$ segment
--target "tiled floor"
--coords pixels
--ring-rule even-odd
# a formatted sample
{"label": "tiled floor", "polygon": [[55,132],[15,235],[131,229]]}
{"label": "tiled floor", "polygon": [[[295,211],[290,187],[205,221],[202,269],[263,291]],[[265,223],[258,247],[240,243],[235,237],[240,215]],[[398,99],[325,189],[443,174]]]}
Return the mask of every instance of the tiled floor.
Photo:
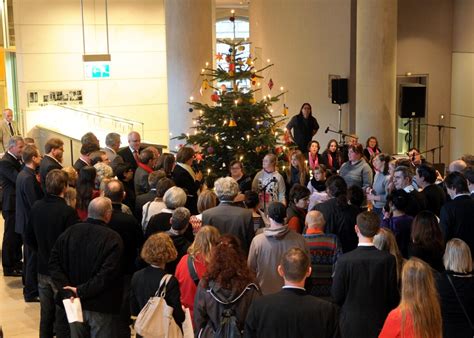
{"label": "tiled floor", "polygon": [[[23,299],[21,278],[15,277],[4,277],[2,269],[0,265],[0,325],[2,326],[3,332],[5,338],[17,337],[28,338],[39,337],[39,328],[40,308],[39,303],[25,303]],[[0,216],[0,244],[3,237],[3,218]]]}

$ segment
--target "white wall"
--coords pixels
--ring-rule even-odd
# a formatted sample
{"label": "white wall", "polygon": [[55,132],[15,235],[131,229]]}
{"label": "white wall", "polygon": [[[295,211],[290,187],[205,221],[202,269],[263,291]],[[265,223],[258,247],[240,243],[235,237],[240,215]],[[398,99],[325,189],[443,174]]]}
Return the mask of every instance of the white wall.
{"label": "white wall", "polygon": [[[84,73],[84,65],[82,61],[83,47],[80,0],[15,0],[14,7],[20,103],[21,110],[27,110],[27,94],[28,90],[83,89],[84,107],[95,111],[144,122],[144,140],[167,145],[168,141],[168,112],[165,21],[163,0],[108,0],[110,52],[112,58],[111,65],[111,75],[110,79],[86,80]],[[100,1],[84,0],[86,40],[86,54],[106,53],[104,2]],[[43,114],[42,123],[67,134],[66,126],[57,126],[47,114]],[[91,124],[89,129],[93,131],[100,129],[98,125]],[[70,126],[74,126],[77,121],[71,121]],[[33,126],[27,125],[26,133]]]}
{"label": "white wall", "polygon": [[[266,77],[262,82],[262,94],[276,95],[281,85],[289,90],[286,97],[290,112],[289,117],[298,113],[302,103],[307,102],[311,103],[315,115],[320,125],[320,130],[315,137],[320,142],[323,149],[330,138],[338,138],[330,134],[324,134],[325,127],[329,125],[333,129],[338,129],[338,114],[337,105],[333,105],[328,95],[328,74],[338,74],[344,77],[350,77],[350,42],[351,0],[252,0],[250,4],[250,39],[257,51],[261,51],[261,59],[265,62],[269,58],[275,65],[270,71],[263,73]],[[343,105],[343,129],[348,130],[348,105]],[[282,113],[282,103],[274,107],[275,113]],[[270,77],[274,83],[274,88],[270,91],[267,84]]]}
{"label": "white wall", "polygon": [[474,154],[474,144],[473,140],[474,128],[474,2],[470,0],[454,0],[454,9],[453,40],[452,67],[451,109],[451,125],[457,128],[451,135],[451,155],[452,159],[458,158],[465,154]]}

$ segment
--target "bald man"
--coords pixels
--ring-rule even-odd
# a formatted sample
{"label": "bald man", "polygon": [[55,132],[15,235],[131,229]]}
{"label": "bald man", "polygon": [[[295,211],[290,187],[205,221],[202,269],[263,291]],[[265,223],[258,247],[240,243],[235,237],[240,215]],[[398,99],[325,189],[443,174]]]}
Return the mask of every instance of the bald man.
{"label": "bald man", "polygon": [[117,154],[121,156],[126,163],[130,163],[134,171],[135,171],[138,166],[139,156],[141,148],[141,137],[139,133],[135,131],[133,131],[128,134],[128,147],[119,150]]}
{"label": "bald man", "polygon": [[0,124],[0,135],[1,133],[0,142],[1,142],[0,147],[0,152],[5,153],[8,148],[8,143],[11,137],[16,135],[20,135],[17,125],[15,121],[13,121],[13,112],[10,108],[3,109],[3,118]]}
{"label": "bald man", "polygon": [[332,281],[332,277],[336,261],[342,253],[342,248],[336,235],[324,233],[325,221],[323,214],[319,211],[313,210],[306,215],[305,223],[307,227],[306,232],[303,236],[307,243],[311,258],[312,272],[311,276],[307,279],[307,288],[310,294],[330,300],[330,292]]}
{"label": "bald man", "polygon": [[459,160],[455,160],[450,163],[448,167],[448,171],[449,173],[456,172],[462,173],[467,167],[467,166],[466,162],[460,159]]}

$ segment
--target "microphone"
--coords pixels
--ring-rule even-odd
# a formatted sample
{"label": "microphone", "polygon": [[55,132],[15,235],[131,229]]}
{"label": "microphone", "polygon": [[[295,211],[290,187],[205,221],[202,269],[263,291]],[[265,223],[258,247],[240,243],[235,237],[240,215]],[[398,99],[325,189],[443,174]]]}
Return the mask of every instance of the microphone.
{"label": "microphone", "polygon": [[277,183],[275,182],[277,182],[277,178],[274,176],[273,178],[272,176],[271,182]]}
{"label": "microphone", "polygon": [[411,123],[411,119],[408,120],[408,121],[403,124],[403,126],[406,126]]}
{"label": "microphone", "polygon": [[329,129],[329,125],[325,130],[326,135],[327,134],[330,128]]}

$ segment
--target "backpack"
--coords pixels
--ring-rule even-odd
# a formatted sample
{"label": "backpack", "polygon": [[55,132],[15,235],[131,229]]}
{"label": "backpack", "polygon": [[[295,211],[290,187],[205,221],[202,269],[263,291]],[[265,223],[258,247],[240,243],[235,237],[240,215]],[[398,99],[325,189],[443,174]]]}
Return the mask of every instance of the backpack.
{"label": "backpack", "polygon": [[240,299],[252,286],[258,289],[258,288],[255,284],[251,283],[234,299],[229,302],[222,301],[210,288],[209,293],[216,301],[224,306],[224,310],[221,312],[220,323],[219,327],[215,331],[214,338],[239,338],[243,337],[243,331],[240,330],[238,326],[238,321],[236,316],[235,307]]}

